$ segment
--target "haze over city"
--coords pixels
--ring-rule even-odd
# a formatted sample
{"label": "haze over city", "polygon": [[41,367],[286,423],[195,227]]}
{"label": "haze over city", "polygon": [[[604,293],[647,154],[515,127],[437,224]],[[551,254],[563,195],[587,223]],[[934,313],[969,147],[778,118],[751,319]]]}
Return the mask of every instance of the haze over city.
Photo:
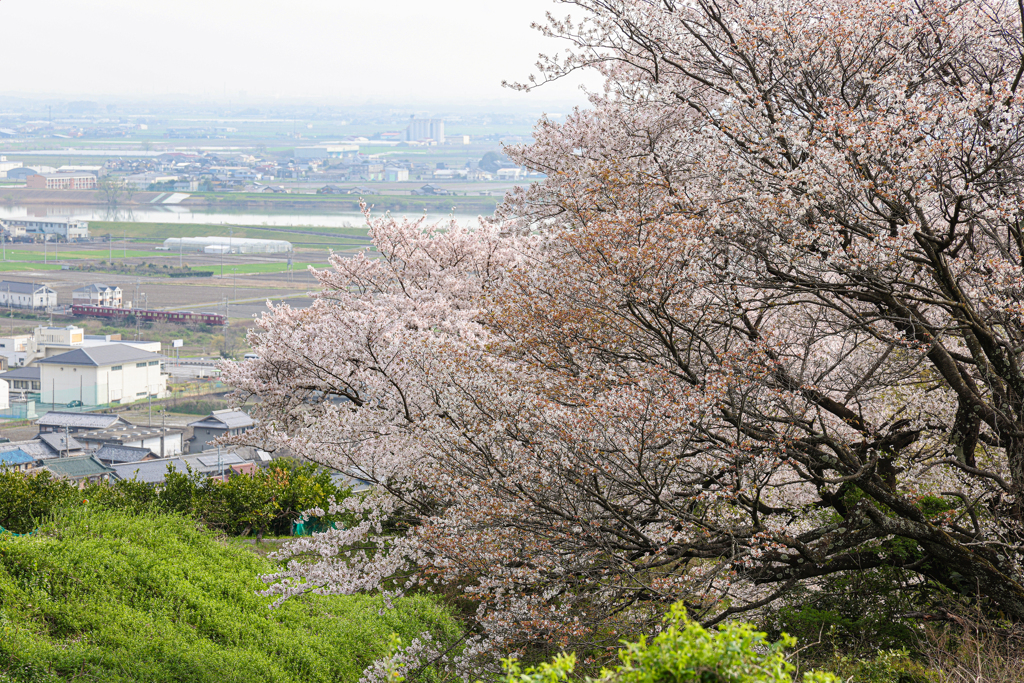
{"label": "haze over city", "polygon": [[[569,10],[548,0],[519,0],[509,3],[474,0],[359,2],[352,0],[296,0],[285,5],[269,0],[183,0],[171,4],[117,0],[82,2],[78,0],[6,0],[0,4],[0,22],[6,54],[32,54],[15,69],[5,69],[4,95],[106,97],[129,100],[176,95],[241,103],[274,100],[296,100],[325,104],[453,105],[462,101],[476,106],[501,103],[516,106],[550,105],[562,108],[583,102],[578,79],[550,85],[528,96],[502,88],[501,81],[526,81],[540,52],[552,54],[564,48],[530,27],[531,22],[542,21],[546,10],[562,17]],[[55,49],[40,49],[39,37]]]}

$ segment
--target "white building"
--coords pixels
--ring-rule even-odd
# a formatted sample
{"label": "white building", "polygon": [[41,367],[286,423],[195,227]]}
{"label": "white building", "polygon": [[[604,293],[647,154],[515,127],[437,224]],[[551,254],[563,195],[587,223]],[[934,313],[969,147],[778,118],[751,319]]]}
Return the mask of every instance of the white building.
{"label": "white building", "polygon": [[337,159],[351,157],[357,154],[360,147],[356,144],[328,144],[330,145],[298,147],[295,149],[294,156],[297,159]]}
{"label": "white building", "polygon": [[54,356],[78,348],[94,348],[112,345],[126,345],[146,352],[157,353],[161,351],[160,341],[122,341],[115,335],[85,335],[83,329],[73,325],[63,327],[55,327],[43,326],[37,327],[31,335],[20,335],[0,337],[0,355],[7,357],[9,367],[24,367],[39,359]]}
{"label": "white building", "polygon": [[36,364],[40,367],[41,403],[66,404],[80,401],[85,407],[113,403],[128,403],[149,398],[161,398],[167,396],[167,376],[161,372],[160,362],[163,356],[122,343],[109,343],[101,346],[81,348],[39,360]]}
{"label": "white building", "polygon": [[57,292],[44,285],[24,282],[2,280],[0,284],[0,306],[7,307],[38,309],[46,309],[57,305]]}
{"label": "white building", "polygon": [[124,182],[131,185],[140,190],[146,190],[150,185],[155,184],[173,182],[179,180],[179,176],[153,172],[133,174],[124,177]]}
{"label": "white building", "polygon": [[76,304],[115,307],[118,308],[122,307],[122,289],[116,286],[112,287],[104,284],[91,284],[72,291],[72,304]]}
{"label": "white building", "polygon": [[6,156],[0,156],[0,177],[7,178],[7,172],[15,168],[19,168],[23,166],[23,162],[8,161]]}
{"label": "white building", "polygon": [[498,180],[520,180],[523,176],[523,172],[521,168],[515,167],[510,168],[499,168],[496,173]]}
{"label": "white building", "polygon": [[438,144],[443,144],[445,141],[444,124],[444,119],[411,119],[405,133],[405,141],[433,140]]}
{"label": "white building", "polygon": [[29,234],[52,234],[63,238],[68,241],[88,239],[89,235],[88,228],[89,222],[70,218],[49,217],[45,218],[11,217],[3,220],[8,229],[22,227]]}

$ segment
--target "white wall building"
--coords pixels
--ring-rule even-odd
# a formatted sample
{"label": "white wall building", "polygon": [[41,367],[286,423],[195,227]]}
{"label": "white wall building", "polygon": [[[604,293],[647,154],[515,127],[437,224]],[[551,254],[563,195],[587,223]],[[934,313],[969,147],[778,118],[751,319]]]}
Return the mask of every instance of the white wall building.
{"label": "white wall building", "polygon": [[46,309],[57,305],[57,296],[56,291],[44,285],[15,281],[2,280],[0,284],[0,306],[9,307],[39,309]]}
{"label": "white wall building", "polygon": [[160,362],[163,356],[122,343],[111,343],[100,346],[81,348],[37,361],[40,368],[41,403],[65,404],[81,401],[84,406],[91,406],[113,403],[128,403],[152,397],[161,398],[167,396],[167,376],[161,372]]}
{"label": "white wall building", "polygon": [[10,217],[3,220],[4,224],[9,228],[24,228],[28,234],[52,234],[63,238],[68,241],[88,239],[89,235],[88,228],[89,222],[70,218],[49,217],[45,218]]}

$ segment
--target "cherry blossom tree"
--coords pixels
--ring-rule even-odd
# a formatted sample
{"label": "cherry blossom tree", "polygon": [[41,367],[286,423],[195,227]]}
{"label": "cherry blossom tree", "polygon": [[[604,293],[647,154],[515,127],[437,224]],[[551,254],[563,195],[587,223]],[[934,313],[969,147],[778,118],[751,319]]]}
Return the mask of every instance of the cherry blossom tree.
{"label": "cherry blossom tree", "polygon": [[[533,144],[507,150],[511,158],[549,177],[510,196],[496,218],[474,228],[377,218],[370,222],[376,251],[353,259],[334,257],[311,309],[273,307],[249,339],[261,358],[224,369],[241,398],[256,396],[260,441],[337,468],[355,467],[377,484],[369,497],[344,501],[361,523],[293,544],[291,553],[305,556],[272,579],[271,592],[452,589],[477,604],[462,657],[545,644],[596,653],[628,632],[649,630],[678,599],[708,624],[770,604],[796,586],[836,573],[891,566],[957,593],[977,596],[1014,621],[1024,619],[1024,309],[1022,7],[1001,1],[577,0],[581,20],[550,18],[543,30],[571,41],[570,54],[540,62],[538,82],[581,69],[600,70],[606,88],[564,122],[540,121]],[[420,643],[417,651],[441,654],[441,646]]]}

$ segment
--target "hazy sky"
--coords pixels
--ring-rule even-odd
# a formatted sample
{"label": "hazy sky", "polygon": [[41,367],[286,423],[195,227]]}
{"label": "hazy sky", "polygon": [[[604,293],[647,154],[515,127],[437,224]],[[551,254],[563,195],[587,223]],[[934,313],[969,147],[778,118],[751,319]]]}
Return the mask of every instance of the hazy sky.
{"label": "hazy sky", "polygon": [[526,80],[540,51],[552,53],[564,49],[557,41],[547,40],[529,26],[550,10],[561,17],[570,11],[550,0],[181,0],[170,2],[147,0],[1,0],[0,21],[5,67],[0,89],[3,94],[61,94],[93,98],[112,95],[143,98],[154,95],[180,93],[235,101],[306,98],[338,104],[387,103],[443,103],[505,101],[525,106],[541,102],[584,103],[577,84],[553,84],[526,96],[500,87],[501,80]]}

